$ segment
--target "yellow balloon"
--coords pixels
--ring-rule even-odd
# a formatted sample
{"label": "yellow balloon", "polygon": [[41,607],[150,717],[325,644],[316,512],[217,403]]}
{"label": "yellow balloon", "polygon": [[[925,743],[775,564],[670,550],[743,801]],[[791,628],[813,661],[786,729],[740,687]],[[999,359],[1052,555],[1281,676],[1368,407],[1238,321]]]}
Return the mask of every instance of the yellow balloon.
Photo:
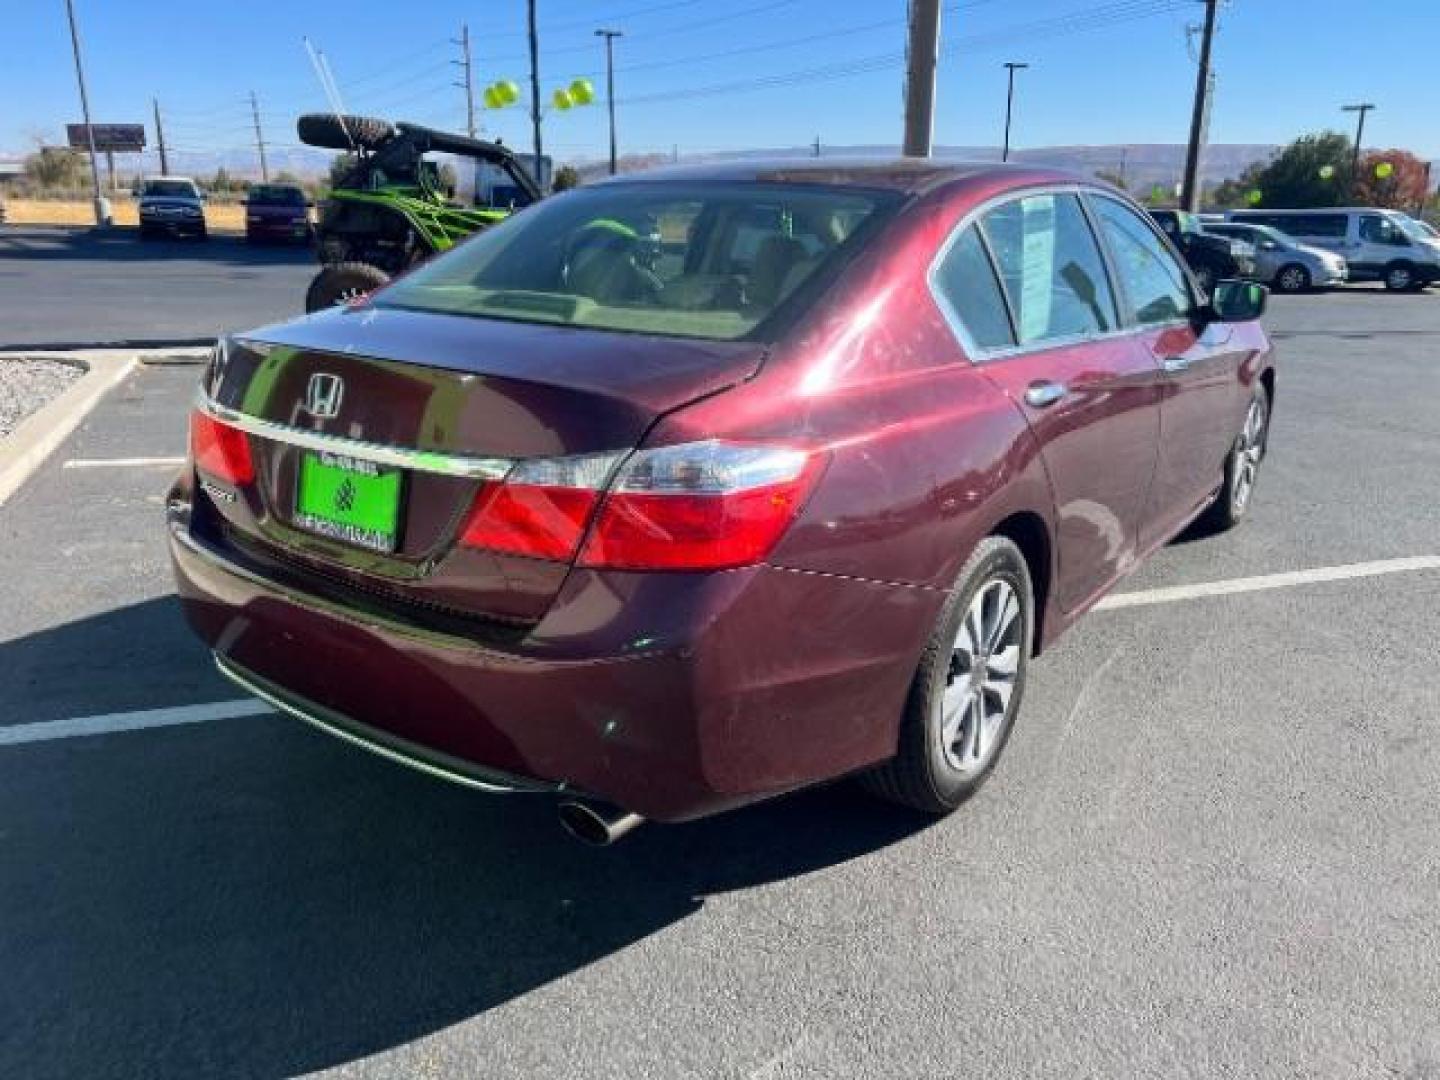
{"label": "yellow balloon", "polygon": [[1246,200],[1251,206],[1258,205],[1263,199],[1263,193],[1258,189],[1253,189],[1246,194]]}
{"label": "yellow balloon", "polygon": [[1394,167],[1392,163],[1388,162],[1379,162],[1375,168],[1376,178],[1385,179],[1391,176],[1394,172]]}
{"label": "yellow balloon", "polygon": [[518,101],[520,94],[519,89],[516,83],[510,80],[505,80],[496,84],[497,88],[505,104],[512,104]]}
{"label": "yellow balloon", "polygon": [[595,95],[593,84],[587,79],[577,78],[569,85],[568,92],[574,104],[581,105],[588,105],[594,101]]}
{"label": "yellow balloon", "polygon": [[1328,180],[1333,178],[1336,171],[1334,166],[1328,164],[1321,167],[1319,171],[1319,175],[1321,179]]}
{"label": "yellow balloon", "polygon": [[497,87],[492,85],[486,88],[483,93],[483,101],[486,108],[493,109],[498,109],[503,107],[505,103],[500,94]]}
{"label": "yellow balloon", "polygon": [[552,98],[555,108],[562,111],[570,109],[574,103],[569,93],[564,89],[557,89],[554,93]]}

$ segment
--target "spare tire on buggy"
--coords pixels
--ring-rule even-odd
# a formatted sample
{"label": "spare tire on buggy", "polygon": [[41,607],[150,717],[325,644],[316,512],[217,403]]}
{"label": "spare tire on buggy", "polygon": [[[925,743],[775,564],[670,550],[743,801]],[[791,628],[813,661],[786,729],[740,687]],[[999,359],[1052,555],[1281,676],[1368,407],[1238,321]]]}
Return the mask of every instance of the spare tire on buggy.
{"label": "spare tire on buggy", "polygon": [[390,276],[378,267],[362,262],[342,262],[324,265],[312,281],[306,293],[305,310],[307,314],[335,306],[347,304],[359,299],[390,281]]}
{"label": "spare tire on buggy", "polygon": [[297,134],[302,143],[315,147],[345,151],[353,149],[376,150],[393,139],[397,133],[396,126],[387,120],[368,117],[325,113],[301,115],[296,121]]}

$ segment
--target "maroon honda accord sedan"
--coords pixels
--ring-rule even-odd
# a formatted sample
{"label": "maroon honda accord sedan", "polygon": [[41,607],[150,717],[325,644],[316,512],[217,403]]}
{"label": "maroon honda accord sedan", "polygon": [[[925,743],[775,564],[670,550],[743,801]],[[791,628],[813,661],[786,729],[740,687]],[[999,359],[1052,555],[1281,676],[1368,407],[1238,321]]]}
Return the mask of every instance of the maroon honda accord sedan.
{"label": "maroon honda accord sedan", "polygon": [[667,170],[588,186],[533,206],[355,304],[227,339],[218,345],[192,416],[190,461],[168,498],[169,535],[184,612],[227,676],[284,711],[379,754],[483,790],[558,792],[571,831],[603,843],[645,818],[682,821],[852,773],[882,795],[935,814],[955,809],[992,772],[1016,721],[1029,662],[1147,555],[1197,519],[1218,530],[1245,517],[1264,455],[1275,383],[1259,285],[1226,281],[1204,300],[1167,240],[1123,194],[1073,175],[1014,166],[954,166],[907,160],[888,163],[776,163]]}

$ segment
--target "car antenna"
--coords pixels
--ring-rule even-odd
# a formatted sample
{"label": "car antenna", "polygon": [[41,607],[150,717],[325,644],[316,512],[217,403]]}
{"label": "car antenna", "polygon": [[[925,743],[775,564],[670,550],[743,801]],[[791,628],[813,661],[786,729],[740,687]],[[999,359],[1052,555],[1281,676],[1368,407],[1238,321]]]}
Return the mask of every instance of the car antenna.
{"label": "car antenna", "polygon": [[305,35],[302,39],[316,73],[317,79],[332,109],[333,114],[353,152],[358,153],[358,148],[345,122],[343,103],[341,99],[339,89],[327,60],[323,53],[315,48],[309,38]]}

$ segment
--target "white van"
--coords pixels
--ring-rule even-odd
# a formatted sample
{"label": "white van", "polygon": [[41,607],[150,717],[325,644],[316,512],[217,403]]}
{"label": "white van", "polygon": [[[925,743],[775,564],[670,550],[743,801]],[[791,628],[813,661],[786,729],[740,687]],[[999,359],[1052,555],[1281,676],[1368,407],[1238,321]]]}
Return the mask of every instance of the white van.
{"label": "white van", "polygon": [[1381,280],[1390,291],[1418,289],[1440,280],[1440,241],[1431,236],[1410,217],[1398,211],[1368,208],[1330,208],[1306,210],[1237,210],[1226,213],[1227,220],[1273,227],[1308,245],[1331,250],[1347,259],[1350,280]]}

